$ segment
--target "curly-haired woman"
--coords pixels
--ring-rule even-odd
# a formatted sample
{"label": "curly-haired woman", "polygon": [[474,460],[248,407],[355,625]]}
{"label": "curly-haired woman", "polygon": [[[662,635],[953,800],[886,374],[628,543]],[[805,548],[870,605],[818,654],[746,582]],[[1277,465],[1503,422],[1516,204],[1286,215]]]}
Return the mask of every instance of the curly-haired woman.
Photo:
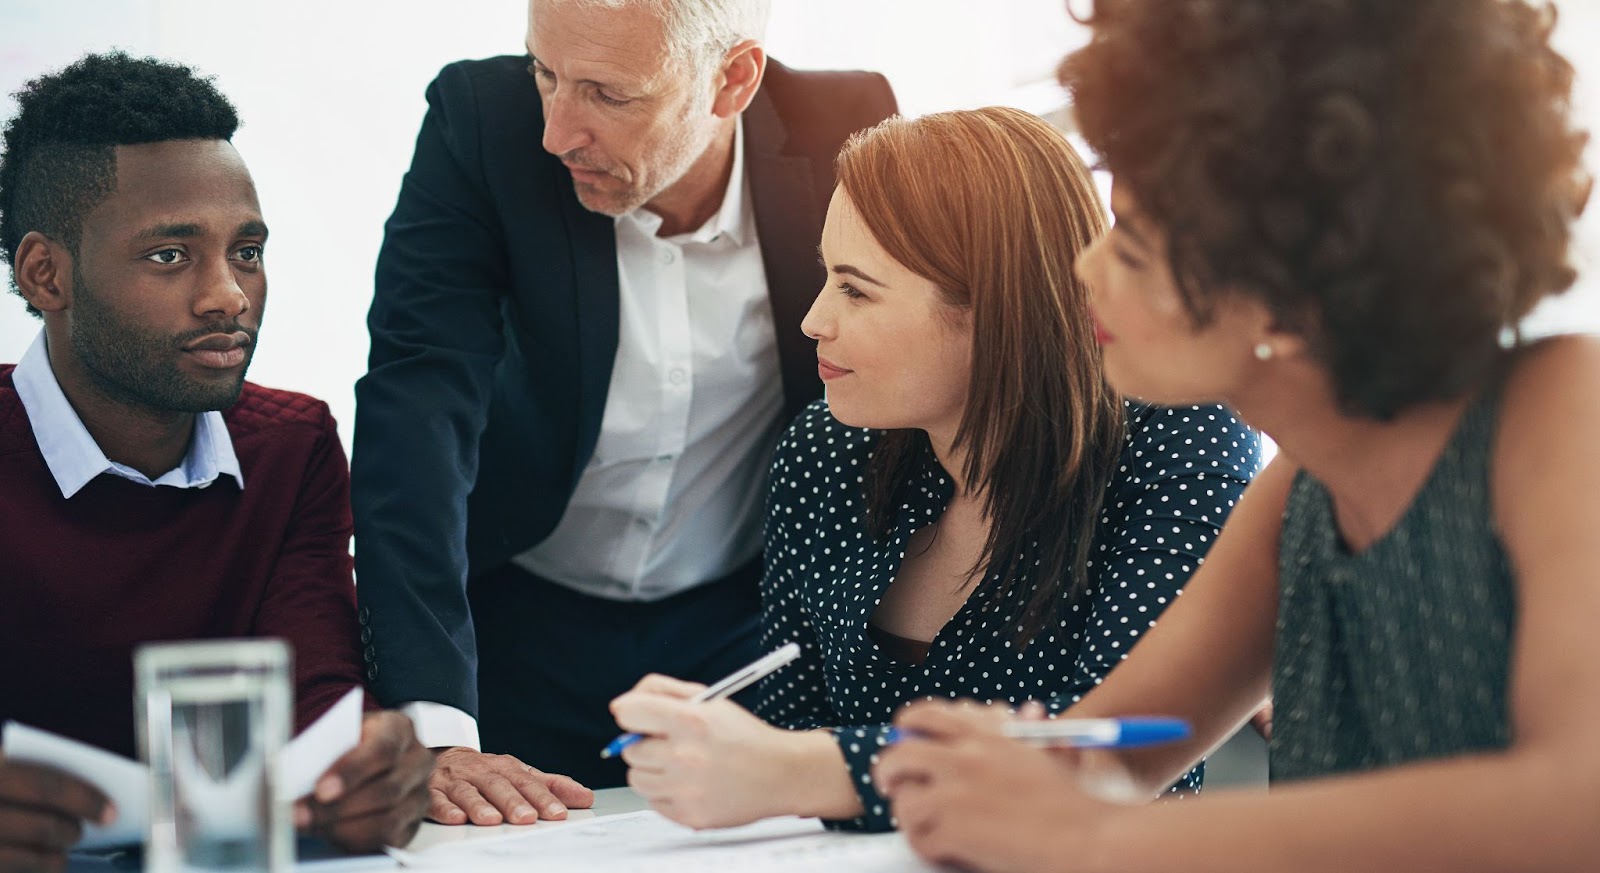
{"label": "curly-haired woman", "polygon": [[[1572,284],[1568,232],[1589,191],[1567,109],[1572,69],[1549,45],[1553,11],[1506,0],[1099,0],[1092,43],[1062,66],[1085,134],[1113,173],[1117,226],[1082,258],[1113,386],[1156,403],[1224,401],[1278,442],[1282,453],[1248,491],[1186,593],[1125,663],[1075,709],[1078,715],[1175,714],[1193,721],[1193,741],[1140,753],[1049,753],[999,738],[1000,715],[921,703],[898,719],[919,737],[885,753],[876,773],[916,848],[928,857],[985,870],[1471,871],[1593,870],[1600,855],[1600,741],[1600,638],[1592,630],[1600,605],[1600,343],[1571,336],[1524,344],[1514,328],[1539,300]],[[1277,706],[1270,755],[1274,791],[1173,804],[1112,804],[1094,795],[1109,783],[1150,797],[1239,726],[1270,687]]]}

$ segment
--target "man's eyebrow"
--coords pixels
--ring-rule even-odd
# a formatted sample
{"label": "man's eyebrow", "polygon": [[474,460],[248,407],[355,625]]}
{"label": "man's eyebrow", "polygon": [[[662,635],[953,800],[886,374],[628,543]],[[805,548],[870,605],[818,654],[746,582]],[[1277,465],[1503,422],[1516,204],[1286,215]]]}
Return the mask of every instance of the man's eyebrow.
{"label": "man's eyebrow", "polygon": [[[200,224],[189,222],[169,222],[149,226],[134,236],[135,242],[170,238],[187,239],[204,235],[204,229]],[[268,234],[268,229],[265,223],[259,220],[248,220],[238,225],[234,236],[248,236],[265,238]]]}
{"label": "man's eyebrow", "polygon": [[[627,95],[633,95],[642,93],[648,88],[648,84],[632,83],[622,83],[611,81],[606,81],[590,78],[583,78],[575,81],[579,84],[585,84]],[[528,55],[530,62],[530,73],[534,66],[549,68],[535,55],[529,50]]]}
{"label": "man's eyebrow", "polygon": [[161,223],[146,228],[135,235],[134,240],[141,241],[165,238],[191,238],[201,235],[203,231],[199,224],[191,223]]}

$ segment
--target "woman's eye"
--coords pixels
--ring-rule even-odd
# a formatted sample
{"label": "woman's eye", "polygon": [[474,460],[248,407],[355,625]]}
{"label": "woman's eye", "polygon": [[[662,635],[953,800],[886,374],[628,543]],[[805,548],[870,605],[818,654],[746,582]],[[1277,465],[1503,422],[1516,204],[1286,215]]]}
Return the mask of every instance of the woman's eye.
{"label": "woman's eye", "polygon": [[846,282],[836,284],[841,293],[848,298],[853,299],[859,299],[867,296],[861,292],[851,284]]}

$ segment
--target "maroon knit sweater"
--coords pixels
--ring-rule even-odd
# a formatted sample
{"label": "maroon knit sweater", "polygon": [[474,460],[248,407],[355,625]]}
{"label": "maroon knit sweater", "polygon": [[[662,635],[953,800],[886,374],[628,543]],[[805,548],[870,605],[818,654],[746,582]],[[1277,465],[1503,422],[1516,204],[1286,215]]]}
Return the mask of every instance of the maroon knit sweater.
{"label": "maroon knit sweater", "polygon": [[247,487],[224,475],[206,489],[152,488],[103,473],[70,499],[64,499],[35,441],[27,416],[13,385],[10,365],[0,365],[0,720],[13,719],[129,756],[134,752],[132,648],[154,640],[267,636],[288,639],[294,651],[297,730],[316,718],[344,692],[362,681],[349,544],[352,532],[347,463],[327,405],[308,396],[246,384],[238,402],[224,414]]}

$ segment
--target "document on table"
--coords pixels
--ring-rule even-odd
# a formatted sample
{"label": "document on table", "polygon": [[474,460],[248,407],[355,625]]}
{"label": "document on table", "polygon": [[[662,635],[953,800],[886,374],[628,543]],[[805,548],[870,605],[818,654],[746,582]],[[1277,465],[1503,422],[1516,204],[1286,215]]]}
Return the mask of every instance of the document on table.
{"label": "document on table", "polygon": [[582,870],[586,873],[674,873],[694,871],[736,871],[742,873],[828,869],[834,873],[929,873],[938,869],[917,860],[900,834],[855,834],[825,831],[817,820],[790,817],[771,819],[742,827],[700,832],[671,822],[652,810],[551,826],[541,825],[511,836],[447,843],[419,853],[389,850],[406,867],[433,870],[473,871],[503,867],[529,868],[534,861],[541,870]]}
{"label": "document on table", "polygon": [[[10,759],[54,767],[96,786],[112,800],[120,814],[111,826],[86,825],[78,850],[142,843],[149,821],[149,771],[145,765],[83,743],[13,722],[7,722],[0,737],[0,747]],[[329,766],[358,744],[361,730],[363,691],[358,686],[346,694],[315,723],[288,744],[281,759],[278,797],[290,801],[310,793],[316,782]]]}

